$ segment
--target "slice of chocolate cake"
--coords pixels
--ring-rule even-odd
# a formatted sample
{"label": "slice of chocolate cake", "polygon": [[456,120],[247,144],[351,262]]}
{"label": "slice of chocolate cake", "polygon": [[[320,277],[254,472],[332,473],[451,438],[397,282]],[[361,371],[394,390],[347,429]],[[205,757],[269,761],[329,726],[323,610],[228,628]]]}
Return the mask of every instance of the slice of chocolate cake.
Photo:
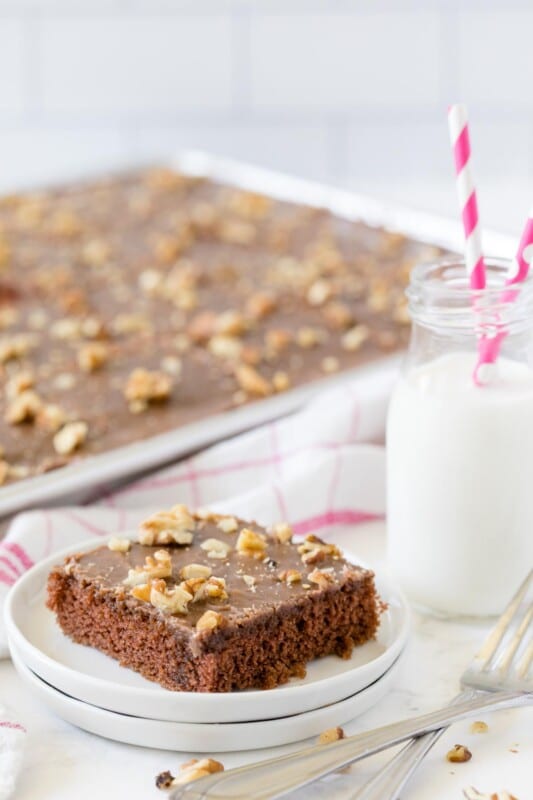
{"label": "slice of chocolate cake", "polygon": [[283,522],[267,531],[255,523],[246,523],[234,517],[191,513],[185,506],[177,506],[169,511],[155,514],[141,525],[138,542],[117,538],[89,552],[74,554],[51,572],[48,584],[48,606],[55,612],[61,629],[77,643],[93,646],[170,690],[223,692],[251,688],[271,688],[295,676],[304,676],[306,662],[332,653],[347,659],[353,647],[374,637],[379,623],[379,610],[372,572],[346,562],[337,547],[312,536],[293,544],[291,528]]}

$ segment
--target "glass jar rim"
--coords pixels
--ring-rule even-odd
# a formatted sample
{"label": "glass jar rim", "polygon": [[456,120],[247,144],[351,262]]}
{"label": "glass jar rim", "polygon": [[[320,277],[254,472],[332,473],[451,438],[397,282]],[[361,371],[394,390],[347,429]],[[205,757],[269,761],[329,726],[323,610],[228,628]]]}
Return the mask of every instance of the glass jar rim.
{"label": "glass jar rim", "polygon": [[413,321],[432,327],[442,327],[482,332],[533,327],[533,271],[528,274],[523,282],[510,285],[506,283],[512,263],[511,259],[492,257],[485,258],[486,274],[486,287],[482,289],[471,289],[464,258],[458,257],[415,266],[411,273],[409,286],[406,292],[409,310]]}

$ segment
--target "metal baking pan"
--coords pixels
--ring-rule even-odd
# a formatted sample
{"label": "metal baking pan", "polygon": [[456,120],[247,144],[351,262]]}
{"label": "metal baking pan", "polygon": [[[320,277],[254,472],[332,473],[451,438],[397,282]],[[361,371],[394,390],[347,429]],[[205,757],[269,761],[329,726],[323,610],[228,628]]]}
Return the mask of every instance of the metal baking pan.
{"label": "metal baking pan", "polygon": [[[336,375],[322,378],[278,395],[189,424],[159,435],[77,461],[59,469],[39,476],[30,477],[0,488],[0,517],[39,505],[84,502],[97,495],[99,490],[123,483],[126,479],[170,462],[230,436],[293,412],[307,402],[317,391],[355,376],[396,369],[399,359],[399,355],[386,357]],[[188,174],[208,177],[220,182],[269,195],[274,198],[329,209],[338,216],[397,231],[422,242],[454,250],[462,249],[462,235],[457,223],[431,215],[383,205],[367,197],[200,152],[184,152],[170,160],[168,165]],[[514,243],[511,237],[489,232],[485,238],[485,249],[489,254],[506,256],[512,253]]]}

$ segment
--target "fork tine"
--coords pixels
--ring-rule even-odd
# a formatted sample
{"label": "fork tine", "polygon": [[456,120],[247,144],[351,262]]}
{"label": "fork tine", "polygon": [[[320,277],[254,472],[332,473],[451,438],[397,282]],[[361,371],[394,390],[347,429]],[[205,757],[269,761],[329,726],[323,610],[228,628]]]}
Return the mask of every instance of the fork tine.
{"label": "fork tine", "polygon": [[507,647],[501,659],[499,667],[502,677],[508,673],[517,650],[523,639],[533,619],[533,605],[531,605],[519,625]]}
{"label": "fork tine", "polygon": [[533,578],[533,571],[532,569],[510,602],[487,639],[475,657],[474,661],[480,661],[484,662],[483,669],[488,669],[489,665],[497,651],[513,619],[520,608],[522,602],[528,591]]}
{"label": "fork tine", "polygon": [[516,670],[518,675],[521,679],[525,679],[532,661],[533,661],[533,641],[529,643],[529,644],[524,653],[520,659],[517,665]]}

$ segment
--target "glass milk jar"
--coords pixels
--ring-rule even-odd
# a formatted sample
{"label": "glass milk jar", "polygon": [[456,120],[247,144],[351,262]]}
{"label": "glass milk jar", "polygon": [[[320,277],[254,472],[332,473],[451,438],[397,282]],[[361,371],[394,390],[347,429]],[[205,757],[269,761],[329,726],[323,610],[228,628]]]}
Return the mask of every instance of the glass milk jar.
{"label": "glass milk jar", "polygon": [[[416,267],[407,293],[413,326],[409,351],[390,403],[387,428],[388,540],[390,566],[412,603],[421,609],[446,616],[485,616],[499,614],[533,564],[533,278],[528,279],[512,293],[502,291],[509,262],[494,259],[486,261],[488,288],[475,292],[469,290],[464,263],[452,262]],[[473,380],[480,337],[501,335],[501,353],[494,364],[484,366],[479,370],[480,385]]]}

